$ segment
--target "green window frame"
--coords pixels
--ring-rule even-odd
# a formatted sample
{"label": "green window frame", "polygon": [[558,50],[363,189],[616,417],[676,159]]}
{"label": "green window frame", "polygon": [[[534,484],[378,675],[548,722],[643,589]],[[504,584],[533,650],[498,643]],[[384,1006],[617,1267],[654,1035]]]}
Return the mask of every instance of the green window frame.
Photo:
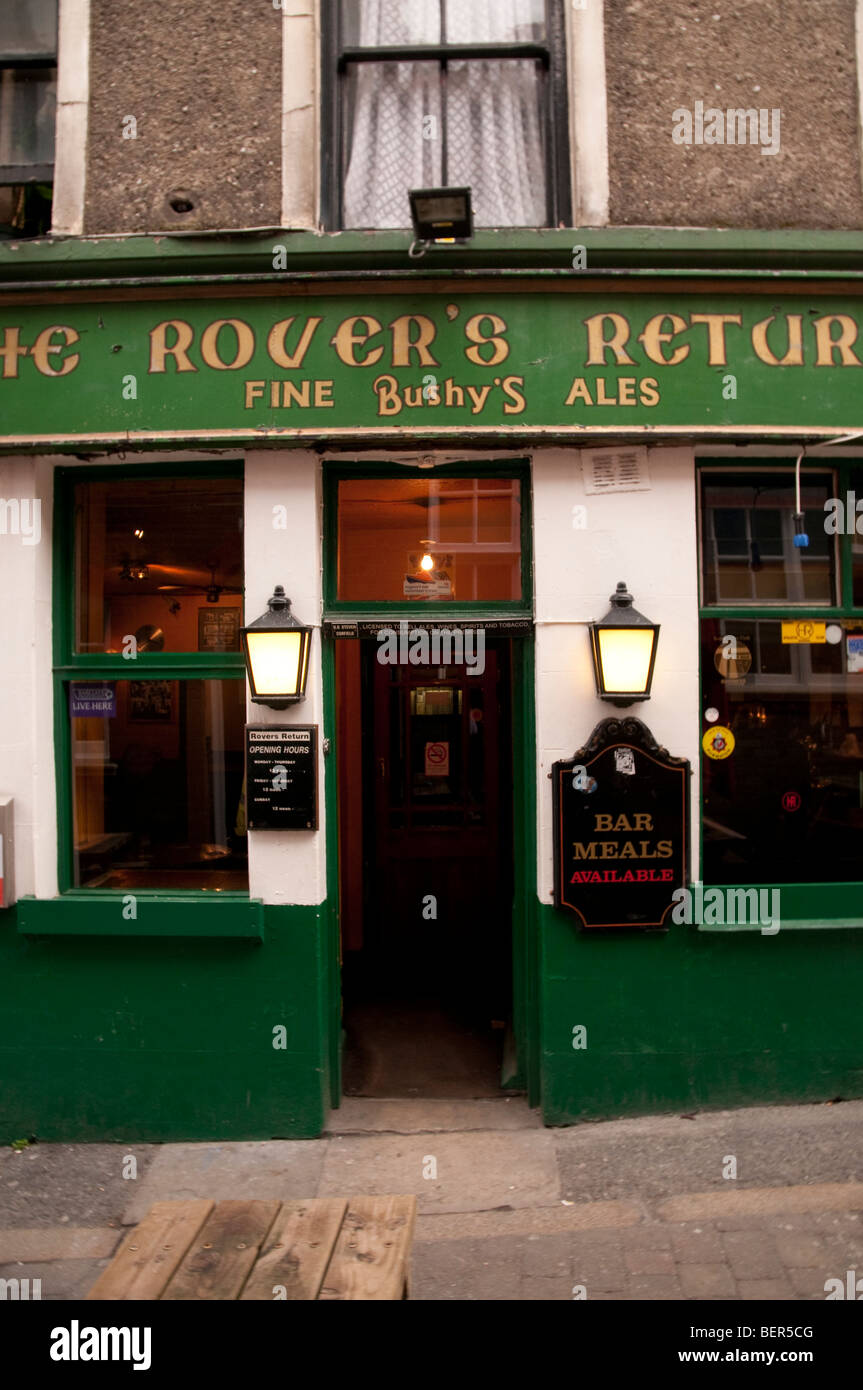
{"label": "green window frame", "polygon": [[[324,464],[325,525],[324,532],[324,622],[349,613],[354,619],[372,621],[382,614],[411,615],[417,619],[484,617],[488,620],[533,616],[532,514],[529,460],[509,460],[439,465],[432,470],[381,463]],[[423,602],[419,613],[417,603],[410,600],[340,600],[337,596],[338,529],[338,485],[342,480],[412,478],[427,481],[430,476],[445,478],[480,478],[484,473],[494,477],[518,479],[520,483],[521,598],[517,600],[463,600],[456,602]]]}
{"label": "green window frame", "polygon": [[[774,603],[723,604],[705,605],[704,596],[703,480],[710,471],[728,474],[778,471],[787,477],[793,489],[796,459],[792,457],[786,460],[774,458],[748,459],[743,463],[730,458],[700,459],[696,461],[696,496],[698,535],[699,631],[704,620],[796,620],[808,618],[819,620],[863,618],[863,604],[854,605],[852,535],[846,532],[835,535],[835,574],[837,602],[825,605],[783,600]],[[781,930],[863,928],[863,877],[860,881],[799,883],[721,884],[724,890],[778,889],[781,893]],[[803,458],[803,469],[833,474],[833,496],[843,498],[851,491],[851,471],[863,469],[863,459],[833,457],[828,452]],[[759,924],[711,925],[700,924],[699,932],[761,932]],[[699,820],[699,877],[703,879],[704,851],[703,776],[700,780],[701,806]],[[699,658],[699,729],[703,733],[704,675]]]}
{"label": "green window frame", "polygon": [[127,921],[122,909],[130,894],[117,890],[74,887],[72,826],[73,806],[71,729],[68,714],[68,685],[71,680],[125,680],[159,676],[173,680],[245,678],[243,652],[139,652],[133,666],[118,653],[79,653],[74,650],[74,585],[69,583],[74,561],[73,489],[77,484],[111,479],[144,480],[171,476],[244,478],[242,460],[175,465],[104,466],[99,468],[57,467],[54,479],[53,582],[53,671],[59,898],[51,900],[22,899],[18,930],[26,935],[89,935],[263,938],[263,906],[246,892],[193,889],[135,889],[136,917]]}

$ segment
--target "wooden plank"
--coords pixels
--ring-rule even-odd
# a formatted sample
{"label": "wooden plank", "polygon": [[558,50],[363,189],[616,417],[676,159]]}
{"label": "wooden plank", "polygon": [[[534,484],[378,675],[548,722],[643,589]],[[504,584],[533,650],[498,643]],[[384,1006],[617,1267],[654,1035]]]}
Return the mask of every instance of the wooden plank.
{"label": "wooden plank", "polygon": [[129,1232],[111,1263],[102,1273],[87,1295],[87,1300],[155,1300],[159,1298],[189,1247],[212,1211],[214,1204],[212,1200],[197,1199],[184,1201],[155,1203],[142,1221]]}
{"label": "wooden plank", "polygon": [[282,1204],[276,1200],[239,1201],[233,1200],[219,1202],[194,1240],[162,1296],[163,1301],[231,1300],[237,1298],[254,1264],[261,1246]]}
{"label": "wooden plank", "polygon": [[403,1298],[409,1275],[409,1265],[416,1213],[416,1197],[412,1195],[351,1198],[338,1240],[319,1296],[320,1300],[398,1300]]}
{"label": "wooden plank", "polygon": [[240,1296],[242,1300],[273,1300],[277,1298],[291,1300],[317,1300],[337,1239],[348,1204],[346,1199],[310,1199],[305,1201],[284,1202],[246,1284]]}

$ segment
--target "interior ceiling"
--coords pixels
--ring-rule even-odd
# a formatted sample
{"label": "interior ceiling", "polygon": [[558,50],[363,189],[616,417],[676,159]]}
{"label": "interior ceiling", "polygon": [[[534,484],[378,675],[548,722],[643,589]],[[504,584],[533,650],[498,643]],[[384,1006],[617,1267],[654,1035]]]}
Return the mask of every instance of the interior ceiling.
{"label": "interior ceiling", "polygon": [[[123,490],[109,490],[105,513],[105,593],[110,595],[159,593],[160,586],[183,586],[204,591],[215,581],[216,585],[241,589],[243,576],[242,487],[241,480],[143,480]],[[119,577],[126,564],[147,566],[150,574],[146,580],[130,580]],[[144,531],[141,540],[133,534],[136,529]]]}

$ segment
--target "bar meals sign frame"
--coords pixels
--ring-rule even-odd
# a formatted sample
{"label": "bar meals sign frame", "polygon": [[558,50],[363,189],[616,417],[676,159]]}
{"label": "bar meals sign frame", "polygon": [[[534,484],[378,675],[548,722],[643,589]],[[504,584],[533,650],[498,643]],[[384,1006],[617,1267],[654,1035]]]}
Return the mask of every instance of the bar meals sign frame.
{"label": "bar meals sign frame", "polygon": [[784,291],[601,293],[563,279],[551,290],[462,289],[452,280],[392,290],[363,286],[350,293],[250,295],[216,286],[179,292],[177,299],[134,298],[119,288],[88,299],[86,291],[42,292],[5,292],[0,303],[0,414],[3,446],[205,441],[309,440],[467,435],[495,439],[654,431],[716,436],[762,431],[779,434],[841,433],[860,428],[858,371],[863,365],[863,302],[834,295],[795,297]]}
{"label": "bar meals sign frame", "polygon": [[554,762],[552,772],[554,811],[554,906],[574,912],[584,928],[661,929],[667,927],[675,890],[688,885],[690,765],[686,759],[674,757],[658,745],[647,727],[636,717],[603,719],[594,729],[587,744],[570,759]]}

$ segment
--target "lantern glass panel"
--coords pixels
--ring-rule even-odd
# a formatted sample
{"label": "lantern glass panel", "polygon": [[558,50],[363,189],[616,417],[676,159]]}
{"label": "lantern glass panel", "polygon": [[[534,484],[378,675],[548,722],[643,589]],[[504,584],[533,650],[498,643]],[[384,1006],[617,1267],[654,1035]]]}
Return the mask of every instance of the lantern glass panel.
{"label": "lantern glass panel", "polygon": [[[253,676],[255,695],[260,696],[294,695],[299,689],[298,680],[303,652],[303,633],[300,629],[293,631],[248,631],[247,636],[250,663]],[[306,653],[303,671],[304,678],[308,660],[306,643]]]}
{"label": "lantern glass panel", "polygon": [[598,637],[603,685],[606,693],[642,693],[646,691],[655,634],[654,628],[615,628],[599,628]]}

